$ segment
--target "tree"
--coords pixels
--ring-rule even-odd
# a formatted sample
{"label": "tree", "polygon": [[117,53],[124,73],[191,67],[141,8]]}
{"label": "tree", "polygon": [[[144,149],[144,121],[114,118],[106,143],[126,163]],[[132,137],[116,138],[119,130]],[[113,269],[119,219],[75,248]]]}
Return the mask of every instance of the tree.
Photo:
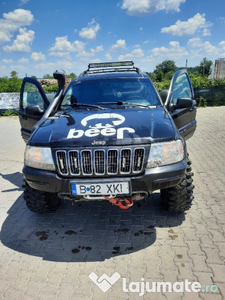
{"label": "tree", "polygon": [[54,77],[49,74],[44,74],[43,77],[43,79],[52,79]]}
{"label": "tree", "polygon": [[166,60],[161,63],[157,65],[156,66],[156,70],[155,68],[154,73],[156,73],[156,74],[161,72],[165,75],[167,73],[173,71],[171,72],[175,72],[177,69],[175,62],[171,60]]}
{"label": "tree", "polygon": [[76,78],[77,77],[75,73],[71,72],[73,73],[71,73],[67,76],[72,79]]}
{"label": "tree", "polygon": [[14,79],[17,79],[18,77],[18,73],[16,71],[12,71],[10,74],[10,77]]}
{"label": "tree", "polygon": [[201,74],[204,76],[202,77],[207,76],[208,78],[209,74],[210,76],[211,70],[210,68],[213,63],[211,60],[207,60],[206,56],[200,63],[201,64],[197,67],[197,71]]}

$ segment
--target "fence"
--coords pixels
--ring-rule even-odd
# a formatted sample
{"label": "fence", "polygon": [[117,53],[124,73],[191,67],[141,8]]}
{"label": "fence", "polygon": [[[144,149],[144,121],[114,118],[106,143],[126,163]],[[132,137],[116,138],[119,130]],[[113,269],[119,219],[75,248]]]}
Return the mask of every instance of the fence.
{"label": "fence", "polygon": [[195,89],[195,98],[199,106],[220,106],[225,105],[225,86],[217,86],[219,87],[200,88]]}

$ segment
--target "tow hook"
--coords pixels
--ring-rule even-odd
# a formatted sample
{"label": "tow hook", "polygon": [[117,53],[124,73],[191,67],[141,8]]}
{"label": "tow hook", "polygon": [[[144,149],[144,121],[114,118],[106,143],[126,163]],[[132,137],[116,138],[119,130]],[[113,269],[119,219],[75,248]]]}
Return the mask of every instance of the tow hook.
{"label": "tow hook", "polygon": [[124,210],[128,209],[133,206],[133,202],[134,198],[127,198],[129,199],[125,198],[123,201],[123,203],[120,199],[116,198],[109,198],[105,196],[102,196],[111,203],[112,203],[112,205],[118,206],[122,209]]}

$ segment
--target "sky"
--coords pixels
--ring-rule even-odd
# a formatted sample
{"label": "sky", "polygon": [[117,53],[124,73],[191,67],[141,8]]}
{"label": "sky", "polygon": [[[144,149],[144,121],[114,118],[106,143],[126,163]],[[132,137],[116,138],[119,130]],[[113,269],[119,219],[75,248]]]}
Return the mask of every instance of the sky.
{"label": "sky", "polygon": [[157,64],[165,60],[173,60],[178,67],[185,67],[186,63],[189,68],[199,65],[203,58],[214,61],[218,58],[225,58],[225,0],[88,0],[4,0],[0,0],[0,77],[9,76],[12,71],[16,71],[19,77],[30,76],[42,77],[46,74],[52,74],[55,70],[78,74],[86,70],[89,62],[105,62],[112,61],[133,60],[136,66],[147,72],[153,72]]}

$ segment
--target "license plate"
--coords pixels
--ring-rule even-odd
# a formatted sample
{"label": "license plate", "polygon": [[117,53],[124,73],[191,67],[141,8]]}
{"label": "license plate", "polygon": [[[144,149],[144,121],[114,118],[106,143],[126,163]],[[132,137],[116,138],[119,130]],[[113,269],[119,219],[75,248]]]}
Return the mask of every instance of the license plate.
{"label": "license plate", "polygon": [[77,184],[71,183],[71,187],[72,195],[76,196],[77,195],[114,195],[129,194],[130,191],[129,186],[129,182],[115,182],[113,183],[109,182],[111,183],[107,183]]}

